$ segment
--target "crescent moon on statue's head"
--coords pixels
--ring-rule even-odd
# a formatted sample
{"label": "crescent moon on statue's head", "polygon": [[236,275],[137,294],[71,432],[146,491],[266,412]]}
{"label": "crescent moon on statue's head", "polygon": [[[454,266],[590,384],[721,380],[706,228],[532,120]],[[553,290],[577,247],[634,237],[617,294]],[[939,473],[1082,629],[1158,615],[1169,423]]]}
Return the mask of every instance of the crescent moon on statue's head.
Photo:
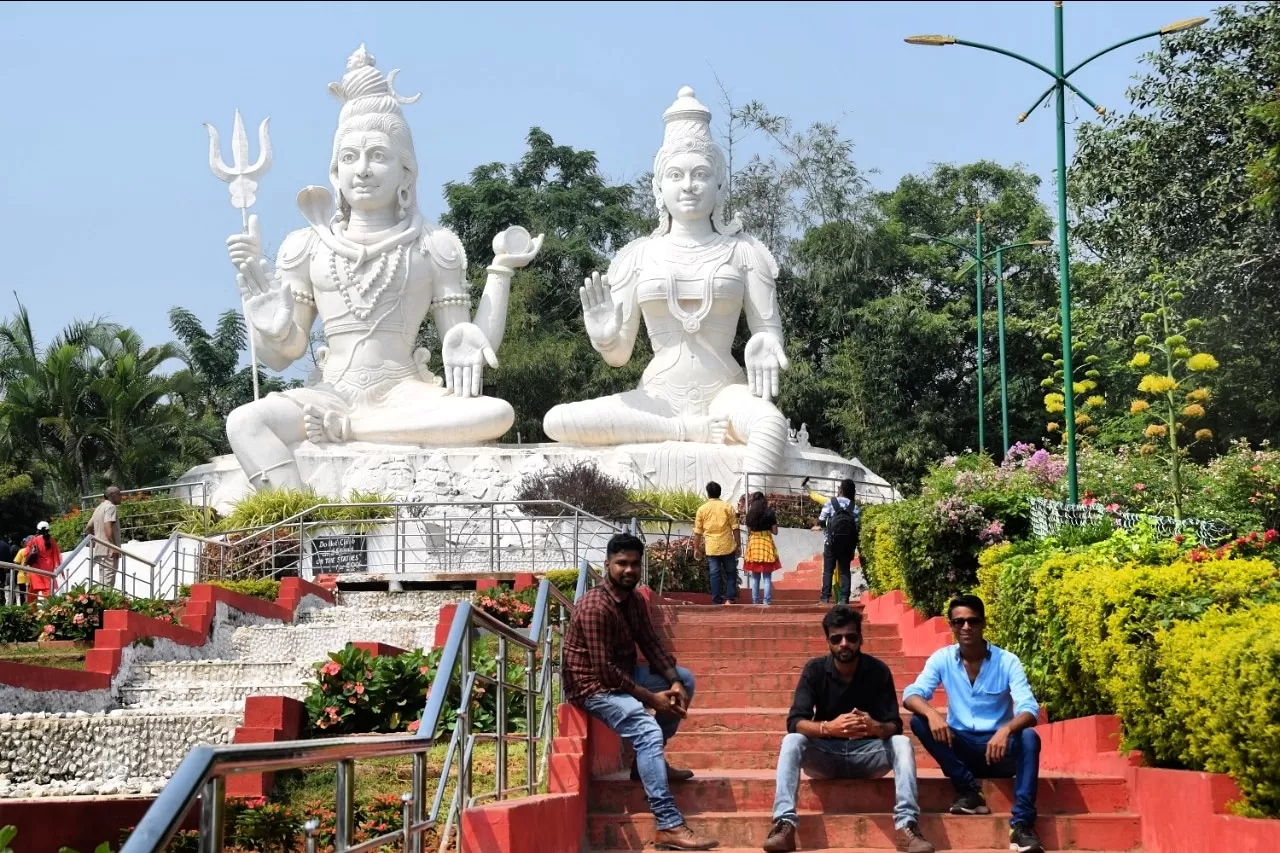
{"label": "crescent moon on statue's head", "polygon": [[397,103],[404,104],[411,104],[417,102],[422,96],[421,92],[411,97],[405,97],[396,92],[394,85],[394,79],[401,69],[395,69],[388,74],[386,80],[386,85],[391,96]]}

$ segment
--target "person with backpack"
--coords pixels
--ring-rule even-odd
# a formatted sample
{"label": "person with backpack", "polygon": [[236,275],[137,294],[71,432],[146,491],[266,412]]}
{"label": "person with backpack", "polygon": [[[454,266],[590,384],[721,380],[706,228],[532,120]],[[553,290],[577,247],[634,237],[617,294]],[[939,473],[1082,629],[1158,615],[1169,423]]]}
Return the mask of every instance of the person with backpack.
{"label": "person with backpack", "polygon": [[851,585],[851,563],[859,544],[860,526],[860,510],[855,501],[855,485],[852,479],[845,478],[841,482],[838,495],[824,504],[815,529],[824,529],[823,580],[820,603],[830,603],[834,572],[839,570],[840,586],[837,604],[848,604]]}

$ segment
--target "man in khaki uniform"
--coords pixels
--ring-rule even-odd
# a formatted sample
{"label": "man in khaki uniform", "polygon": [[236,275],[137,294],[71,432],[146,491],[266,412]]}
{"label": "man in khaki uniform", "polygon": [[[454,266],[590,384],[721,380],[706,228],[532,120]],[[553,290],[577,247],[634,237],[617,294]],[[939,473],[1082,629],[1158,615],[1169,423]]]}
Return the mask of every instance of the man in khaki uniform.
{"label": "man in khaki uniform", "polygon": [[[113,485],[106,489],[104,499],[95,509],[85,530],[86,535],[91,534],[100,540],[120,546],[120,531],[117,516],[117,506],[121,503],[122,497],[120,489]],[[114,589],[117,563],[119,559],[119,552],[96,541],[92,543],[92,562],[100,575],[102,585]]]}

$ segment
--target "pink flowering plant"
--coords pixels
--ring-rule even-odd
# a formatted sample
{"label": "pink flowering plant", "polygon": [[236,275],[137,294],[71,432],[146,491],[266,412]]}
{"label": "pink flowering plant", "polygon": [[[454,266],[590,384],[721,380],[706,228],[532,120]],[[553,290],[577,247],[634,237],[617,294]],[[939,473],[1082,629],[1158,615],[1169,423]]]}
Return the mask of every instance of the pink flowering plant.
{"label": "pink flowering plant", "polygon": [[331,653],[326,661],[315,665],[316,679],[305,702],[308,718],[312,727],[325,734],[344,734],[382,730],[373,709],[375,696],[372,690],[376,659],[367,651],[348,643],[343,650]]}
{"label": "pink flowering plant", "polygon": [[503,588],[496,593],[485,593],[478,596],[475,603],[477,607],[510,627],[526,628],[531,624],[533,608],[525,596]]}

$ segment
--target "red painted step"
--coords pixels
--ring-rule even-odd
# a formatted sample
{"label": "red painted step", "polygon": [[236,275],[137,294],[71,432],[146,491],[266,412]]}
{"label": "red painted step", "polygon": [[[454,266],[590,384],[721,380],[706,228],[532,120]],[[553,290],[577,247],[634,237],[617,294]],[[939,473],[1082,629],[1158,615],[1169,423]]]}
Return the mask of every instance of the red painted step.
{"label": "red painted step", "polygon": [[[745,696],[742,689],[715,689],[720,686],[708,680],[717,676],[709,676],[698,681],[693,702],[694,708],[713,709],[742,708],[744,701],[749,701],[754,705],[773,707],[789,707],[794,698],[794,685],[785,689],[769,690],[753,690],[750,697]],[[930,704],[936,707],[946,707],[945,691],[940,690],[935,692]],[[900,701],[903,690],[907,685],[907,681],[896,679]],[[698,671],[693,669],[694,674],[698,677]],[[726,679],[731,676],[718,676]]]}
{"label": "red painted step", "polygon": [[[755,708],[741,708],[711,709],[699,708],[696,696],[694,706],[690,708],[687,718],[681,723],[677,738],[696,733],[729,732],[785,732],[789,707],[771,709]],[[904,726],[908,726],[912,713],[902,709],[901,716]],[[945,712],[945,705],[939,708]]]}
{"label": "red painted step", "polygon": [[[690,781],[671,786],[678,806],[685,815],[738,810],[771,811],[775,793],[775,773],[771,771],[706,771]],[[1125,778],[1119,777],[1075,777],[1044,773],[1040,778],[1037,806],[1040,814],[1125,813],[1131,802]],[[891,813],[894,806],[894,780],[889,776],[873,780],[812,780],[802,777],[797,801],[798,810],[842,814]],[[641,783],[630,781],[625,772],[595,781],[592,788],[592,809],[601,814],[646,813],[648,808]],[[956,793],[950,782],[937,769],[921,769],[918,774],[918,802],[923,813],[946,813]],[[1008,814],[1013,804],[1013,782],[1009,780],[985,780],[984,789],[988,805],[997,814]]]}
{"label": "red painted step", "polygon": [[[1042,815],[1035,828],[1047,850],[1132,850],[1141,844],[1140,818],[1131,814],[1088,814],[1080,815]],[[835,846],[895,849],[893,814],[829,814],[801,811],[798,837],[803,849],[824,849]],[[966,816],[921,814],[920,830],[940,850],[971,849],[988,850],[1008,850],[1009,815]],[[760,848],[773,822],[769,811],[709,812],[687,816],[687,824],[695,831],[718,839],[722,845]],[[653,816],[648,813],[621,815],[591,813],[588,817],[588,835],[592,846],[618,850],[639,850],[653,843],[655,828]]]}
{"label": "red painted step", "polygon": [[[674,766],[705,772],[728,772],[765,771],[776,769],[778,752],[756,751],[741,752],[733,750],[731,746],[702,751],[684,751],[680,746],[681,737],[677,737],[670,742],[666,753]],[[918,769],[937,768],[936,762],[913,739]]]}
{"label": "red painted step", "polygon": [[[695,617],[680,617],[657,624],[657,632],[662,638],[700,639],[811,639],[821,642],[824,646],[820,651],[825,651],[825,637],[822,630],[820,619],[799,621],[763,620],[754,621],[732,620],[725,622],[698,621]],[[900,641],[896,625],[865,623],[863,627],[864,643],[874,641]]]}
{"label": "red painted step", "polygon": [[[831,604],[814,604],[774,604],[767,607],[746,605],[678,605],[660,604],[657,609],[662,613],[662,618],[675,616],[681,619],[703,619],[721,621],[757,620],[762,621],[772,621],[783,618],[803,620],[815,618],[818,622],[831,608]],[[861,609],[859,605],[855,605],[855,609]]]}
{"label": "red painted step", "polygon": [[[749,678],[753,676],[786,675],[792,688],[807,662],[817,655],[809,652],[780,653],[776,656],[762,653],[755,655],[733,653],[736,647],[731,645],[713,654],[706,646],[688,651],[679,646],[668,647],[677,658],[679,664],[691,670],[695,676],[702,674],[721,674]],[[922,671],[927,659],[920,656],[876,655],[888,667],[896,680],[915,677]],[[765,680],[756,684],[745,682],[741,688],[748,691],[757,687],[762,690],[771,689]]]}
{"label": "red painted step", "polygon": [[[827,654],[829,645],[821,635],[807,638],[785,638],[767,637],[757,638],[735,637],[724,638],[704,637],[686,637],[678,633],[674,639],[664,639],[664,644],[676,654],[705,654],[714,650],[731,649],[742,657],[754,657],[767,656],[771,658],[793,657],[803,663],[812,657]],[[864,649],[867,654],[882,657],[887,651],[879,646],[880,640],[868,640]],[[919,666],[923,667],[927,657],[919,657]],[[892,645],[900,645],[900,641]]]}

